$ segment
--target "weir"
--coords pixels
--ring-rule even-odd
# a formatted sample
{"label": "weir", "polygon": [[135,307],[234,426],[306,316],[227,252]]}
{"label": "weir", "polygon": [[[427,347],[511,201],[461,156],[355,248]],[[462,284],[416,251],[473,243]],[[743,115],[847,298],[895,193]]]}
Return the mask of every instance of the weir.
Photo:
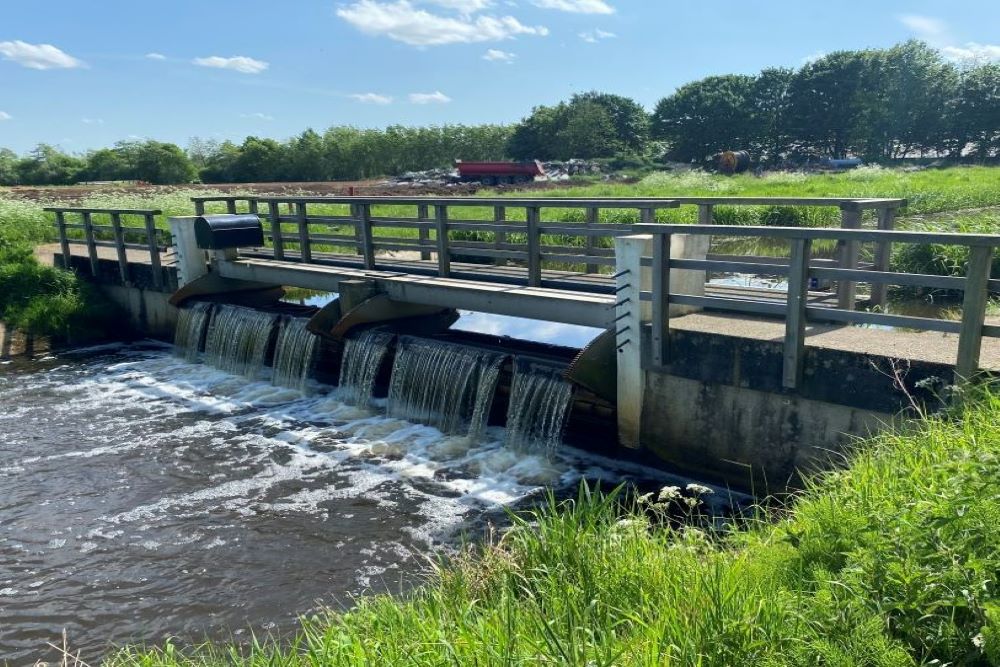
{"label": "weir", "polygon": [[176,330],[174,341],[176,351],[187,361],[193,363],[197,361],[203,346],[207,327],[211,318],[211,304],[203,302],[197,302],[178,310]]}
{"label": "weir", "polygon": [[276,385],[304,391],[316,356],[318,340],[307,328],[309,320],[306,318],[290,317],[282,320],[280,330],[276,341],[273,368],[272,383]]}
{"label": "weir", "polygon": [[[529,451],[548,451],[559,438],[566,412],[571,416],[567,433],[581,433],[572,420],[583,400],[595,415],[617,420],[617,432],[607,445],[647,450],[674,468],[741,487],[770,491],[797,484],[801,471],[826,464],[857,437],[882,429],[915,402],[934,406],[942,386],[961,385],[1000,368],[1000,323],[986,320],[988,295],[1000,293],[1000,281],[990,278],[990,263],[1000,235],[892,231],[899,199],[677,197],[647,199],[439,198],[283,197],[222,199],[233,213],[241,202],[265,215],[240,243],[227,243],[225,229],[213,230],[213,216],[171,219],[173,257],[163,253],[150,233],[150,268],[120,252],[116,262],[88,240],[84,256],[71,254],[76,241],[60,227],[64,263],[89,273],[139,319],[171,317],[157,292],[177,284],[173,306],[193,296],[265,306],[286,286],[342,293],[347,309],[326,309],[306,325],[339,358],[343,399],[369,408],[378,383],[389,383],[388,411],[423,418],[447,431],[477,434],[506,407],[507,445]],[[532,364],[500,339],[471,355],[463,352],[456,337],[442,334],[459,309],[601,328],[606,332],[580,353],[564,377]],[[231,305],[219,305],[208,326],[204,359],[233,372],[254,375],[274,347],[311,345],[299,324],[287,324],[286,315],[263,314],[237,327]],[[841,214],[841,229],[727,227],[712,225],[714,206],[837,207]],[[971,257],[964,276],[894,273],[888,264],[894,244],[941,244],[959,247]],[[883,309],[889,285],[960,294],[962,321],[894,314]],[[304,350],[279,354],[275,380],[301,389],[308,373]],[[779,290],[718,284],[712,278],[735,275],[782,277]],[[204,311],[180,315],[188,356],[204,324]],[[663,224],[667,209],[697,206],[699,225]],[[770,255],[733,255],[733,238],[760,239]],[[195,225],[211,241],[199,245]],[[59,209],[60,222],[77,210]],[[199,213],[212,200],[198,199]]]}

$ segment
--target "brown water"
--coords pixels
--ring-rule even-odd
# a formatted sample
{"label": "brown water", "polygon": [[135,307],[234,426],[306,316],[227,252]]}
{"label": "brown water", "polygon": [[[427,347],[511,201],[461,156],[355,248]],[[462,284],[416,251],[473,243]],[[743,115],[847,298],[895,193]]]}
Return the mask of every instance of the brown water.
{"label": "brown water", "polygon": [[552,460],[516,453],[503,447],[503,429],[491,427],[483,441],[444,435],[433,428],[385,417],[379,405],[369,412],[343,404],[330,388],[312,386],[310,396],[189,363],[154,344],[110,348],[37,361],[0,364],[0,659],[17,665],[55,657],[44,644],[57,641],[65,627],[71,643],[93,665],[111,644],[159,642],[171,635],[185,642],[291,631],[298,615],[322,605],[345,606],[355,594],[407,590],[426,570],[425,556],[438,553],[491,520],[502,520],[504,506],[528,503],[544,484],[567,489],[582,476],[616,480],[644,477],[648,472],[564,448]]}

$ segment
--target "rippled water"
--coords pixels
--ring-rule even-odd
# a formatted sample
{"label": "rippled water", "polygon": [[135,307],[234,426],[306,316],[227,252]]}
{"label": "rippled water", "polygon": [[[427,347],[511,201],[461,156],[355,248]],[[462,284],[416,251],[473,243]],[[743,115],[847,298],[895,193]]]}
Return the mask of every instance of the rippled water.
{"label": "rippled water", "polygon": [[341,403],[332,388],[313,386],[309,395],[231,375],[172,356],[168,348],[147,344],[94,350],[41,361],[0,364],[0,657],[18,664],[53,655],[44,648],[66,628],[71,642],[93,664],[111,643],[152,643],[174,635],[187,642],[293,628],[296,616],[320,605],[348,605],[353,594],[403,591],[425,571],[425,556],[453,544],[513,503],[525,502],[545,484],[567,487],[584,475],[616,480],[645,472],[565,448],[551,461],[503,448],[503,429],[491,428],[480,444],[424,426],[382,416],[384,404],[366,411]]}

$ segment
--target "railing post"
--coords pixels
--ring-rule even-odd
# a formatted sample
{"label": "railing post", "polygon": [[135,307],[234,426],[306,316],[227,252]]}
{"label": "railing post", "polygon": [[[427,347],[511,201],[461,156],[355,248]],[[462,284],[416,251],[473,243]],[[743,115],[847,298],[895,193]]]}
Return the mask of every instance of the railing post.
{"label": "railing post", "polygon": [[[421,260],[428,261],[431,259],[431,251],[423,247],[429,244],[429,230],[425,227],[421,226],[418,231],[418,239],[421,246],[420,256]],[[429,222],[429,210],[427,204],[420,204],[417,208],[417,217],[419,222]]]}
{"label": "railing post", "polygon": [[99,273],[99,260],[97,252],[96,241],[92,224],[92,215],[90,211],[85,211],[81,214],[84,227],[85,238],[88,252],[88,256],[92,275],[96,277]]}
{"label": "railing post", "polygon": [[805,344],[806,309],[809,280],[809,264],[811,243],[809,239],[798,238],[792,240],[788,281],[786,315],[785,322],[786,326],[783,350],[783,387],[790,389],[798,388],[801,383]]}
{"label": "railing post", "polygon": [[[874,270],[888,272],[890,268],[891,253],[892,245],[889,240],[875,242]],[[896,209],[891,207],[878,208],[878,229],[882,231],[891,231],[894,227]],[[881,307],[886,305],[888,287],[887,283],[872,283],[871,288],[870,304]]]}
{"label": "railing post", "polygon": [[662,368],[670,362],[669,341],[669,310],[671,234],[653,234],[651,267],[652,275],[651,285],[652,307],[652,328],[651,332],[652,364],[653,368]]}
{"label": "railing post", "polygon": [[197,216],[203,216],[205,213],[205,202],[201,200],[194,200],[195,214]]}
{"label": "railing post", "polygon": [[[500,225],[506,221],[506,207],[500,206],[495,206],[493,219],[495,224]],[[501,249],[501,246],[507,244],[508,238],[506,232],[496,231],[494,234],[494,246],[497,250]],[[506,265],[506,260],[501,258],[494,258],[494,265]]]}
{"label": "railing post", "polygon": [[698,224],[703,225],[709,225],[713,224],[713,212],[714,206],[710,204],[698,204]]}
{"label": "railing post", "polygon": [[161,267],[159,245],[157,241],[157,232],[154,215],[147,213],[144,216],[147,241],[147,245],[150,253],[150,260],[154,286],[158,288],[163,288],[163,273]]}
{"label": "railing post", "polygon": [[[586,210],[586,219],[585,226],[589,229],[594,228],[599,222],[599,209],[596,207],[588,207]],[[588,234],[585,239],[585,251],[588,256],[592,256],[596,248],[596,237]],[[591,274],[599,273],[599,265],[587,263],[585,269],[586,273]]]}
{"label": "railing post", "polygon": [[448,221],[447,206],[439,204],[435,207],[437,255],[439,276],[447,278],[450,274],[450,254],[448,246],[448,232],[447,225]]}
{"label": "railing post", "polygon": [[268,204],[271,226],[273,250],[275,260],[284,260],[284,250],[281,226],[281,219],[280,202],[274,201],[270,201]]}
{"label": "railing post", "polygon": [[65,215],[64,211],[55,211],[56,221],[62,255],[63,268],[67,269],[71,268],[71,253],[69,241],[66,228]]}
{"label": "railing post", "polygon": [[539,229],[540,211],[539,207],[527,207],[526,212],[527,234],[527,249],[528,277],[527,282],[528,286],[536,287],[541,286],[542,281],[541,276],[541,241]]}
{"label": "railing post", "polygon": [[372,223],[371,220],[371,205],[367,203],[360,205],[360,227],[363,261],[366,269],[375,269],[375,252]]}
{"label": "railing post", "polygon": [[[858,242],[853,240],[839,242],[839,268],[853,270],[857,269],[858,261]],[[838,308],[846,310],[854,310],[856,303],[856,282],[848,280],[839,280],[837,286]],[[847,230],[853,230],[860,229],[862,212],[856,205],[842,204],[841,209],[842,223],[841,228]]]}
{"label": "railing post", "polygon": [[236,197],[231,197],[226,199],[226,205],[227,213],[232,214],[236,214],[237,212]]}
{"label": "railing post", "polygon": [[304,263],[309,263],[312,261],[306,203],[300,201],[295,203],[300,250],[300,260]]}
{"label": "railing post", "polygon": [[258,202],[255,198],[247,198],[248,205],[248,209],[249,213],[256,215],[259,213]]}
{"label": "railing post", "polygon": [[110,214],[113,231],[113,235],[119,266],[121,282],[126,285],[129,281],[128,262],[124,236],[122,228],[121,213],[114,212]]}
{"label": "railing post", "polygon": [[641,443],[641,422],[645,385],[642,358],[642,307],[641,296],[643,275],[642,258],[651,239],[648,235],[619,236],[615,240],[616,270],[616,299],[612,324],[615,335],[617,371],[618,440],[621,445],[630,448],[638,448]]}
{"label": "railing post", "polygon": [[971,246],[967,273],[965,281],[961,326],[955,375],[955,384],[961,384],[970,381],[978,370],[988,297],[988,286],[992,265],[993,248],[989,246]]}

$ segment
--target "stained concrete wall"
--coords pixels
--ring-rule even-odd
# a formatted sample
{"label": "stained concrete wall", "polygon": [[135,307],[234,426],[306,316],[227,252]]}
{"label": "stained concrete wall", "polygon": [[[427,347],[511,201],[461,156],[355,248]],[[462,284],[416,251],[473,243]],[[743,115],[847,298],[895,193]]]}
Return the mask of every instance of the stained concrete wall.
{"label": "stained concrete wall", "polygon": [[114,302],[124,309],[129,315],[130,324],[134,330],[145,336],[166,341],[173,341],[177,319],[177,308],[169,303],[170,294],[149,289],[117,285],[99,284],[99,289]]}
{"label": "stained concrete wall", "polygon": [[792,392],[781,387],[782,347],[780,341],[758,340],[713,333],[673,330],[671,334],[671,365],[665,369],[646,369],[641,427],[641,445],[676,468],[756,493],[782,491],[788,486],[798,486],[802,473],[841,464],[852,442],[889,427],[911,408],[911,399],[930,405],[938,400],[922,381],[936,377],[949,377],[947,365],[905,361],[906,376],[894,377],[889,371],[895,360],[884,356],[811,347],[805,351],[803,385]]}

